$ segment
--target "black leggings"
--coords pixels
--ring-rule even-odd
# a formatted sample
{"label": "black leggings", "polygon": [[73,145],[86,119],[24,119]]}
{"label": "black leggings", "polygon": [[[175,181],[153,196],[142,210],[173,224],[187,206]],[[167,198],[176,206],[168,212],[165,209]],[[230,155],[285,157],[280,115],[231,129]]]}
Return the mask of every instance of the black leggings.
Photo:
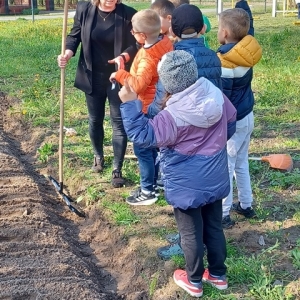
{"label": "black leggings", "polygon": [[122,117],[121,118],[120,107],[121,101],[118,95],[119,90],[119,86],[117,83],[115,89],[112,90],[112,85],[109,81],[110,74],[99,73],[94,75],[93,80],[93,90],[92,94],[85,94],[89,117],[89,133],[95,155],[102,157],[104,155],[103,151],[104,131],[103,123],[105,115],[105,105],[107,97],[109,101],[111,123],[113,131],[112,142],[113,150],[114,154],[113,167],[115,169],[121,170],[127,145],[127,136],[123,126]]}
{"label": "black leggings", "polygon": [[199,208],[184,210],[178,208],[174,208],[174,212],[181,239],[181,246],[185,256],[186,264],[186,270],[190,281],[197,282],[201,282],[204,269],[203,257],[204,253],[203,243],[207,248],[207,255],[208,267],[210,274],[217,276],[221,276],[226,274],[226,267],[225,263],[226,255],[226,243],[222,225],[222,200],[218,200],[213,203],[205,205]]}

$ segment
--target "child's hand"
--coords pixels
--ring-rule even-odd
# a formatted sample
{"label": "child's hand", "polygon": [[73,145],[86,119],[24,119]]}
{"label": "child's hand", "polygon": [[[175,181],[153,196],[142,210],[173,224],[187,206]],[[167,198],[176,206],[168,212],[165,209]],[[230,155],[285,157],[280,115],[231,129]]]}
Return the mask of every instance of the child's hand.
{"label": "child's hand", "polygon": [[113,72],[110,76],[109,80],[111,81],[109,82],[115,83],[116,81],[115,76],[116,78],[116,72]]}
{"label": "child's hand", "polygon": [[120,98],[123,103],[130,101],[138,99],[137,98],[137,94],[128,83],[129,82],[125,79],[123,87],[121,89],[118,94]]}

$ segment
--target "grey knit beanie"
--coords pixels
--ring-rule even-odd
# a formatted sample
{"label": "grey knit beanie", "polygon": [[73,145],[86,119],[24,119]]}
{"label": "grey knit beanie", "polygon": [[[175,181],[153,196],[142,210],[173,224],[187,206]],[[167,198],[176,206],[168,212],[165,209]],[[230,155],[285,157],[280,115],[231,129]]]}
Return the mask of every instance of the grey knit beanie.
{"label": "grey knit beanie", "polygon": [[171,94],[175,94],[180,92],[184,90],[196,82],[198,78],[198,74],[197,65],[195,60],[193,56],[187,52],[182,50],[175,50],[165,54],[162,58],[158,65],[158,71],[159,77],[163,85],[167,92]]}

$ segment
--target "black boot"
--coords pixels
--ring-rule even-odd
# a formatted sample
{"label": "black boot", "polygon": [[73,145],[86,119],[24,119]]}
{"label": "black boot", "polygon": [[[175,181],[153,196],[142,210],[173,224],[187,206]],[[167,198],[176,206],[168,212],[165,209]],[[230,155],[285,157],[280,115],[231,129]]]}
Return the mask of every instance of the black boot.
{"label": "black boot", "polygon": [[94,172],[99,173],[103,171],[104,167],[104,159],[103,157],[95,156],[94,157],[94,162],[92,168],[92,169]]}

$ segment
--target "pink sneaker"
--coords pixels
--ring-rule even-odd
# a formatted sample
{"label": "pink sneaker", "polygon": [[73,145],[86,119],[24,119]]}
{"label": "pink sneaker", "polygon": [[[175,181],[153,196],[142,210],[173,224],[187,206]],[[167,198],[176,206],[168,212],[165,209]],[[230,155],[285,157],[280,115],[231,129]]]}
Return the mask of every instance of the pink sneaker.
{"label": "pink sneaker", "polygon": [[209,272],[208,269],[205,269],[202,280],[205,282],[210,284],[220,290],[224,290],[228,288],[228,285],[227,280],[225,275],[216,277],[212,277]]}
{"label": "pink sneaker", "polygon": [[179,269],[174,272],[173,278],[176,284],[183,289],[190,295],[194,297],[201,297],[203,294],[202,283],[198,283],[200,284],[197,286],[189,282],[186,271],[182,270]]}

